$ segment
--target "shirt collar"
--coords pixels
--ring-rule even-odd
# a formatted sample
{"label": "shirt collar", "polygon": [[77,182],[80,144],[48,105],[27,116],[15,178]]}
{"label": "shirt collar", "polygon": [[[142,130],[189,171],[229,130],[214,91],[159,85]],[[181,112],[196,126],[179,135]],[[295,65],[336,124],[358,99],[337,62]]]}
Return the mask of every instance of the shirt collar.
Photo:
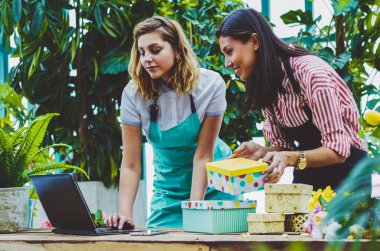
{"label": "shirt collar", "polygon": [[170,91],[172,90],[164,83],[165,82],[161,80],[161,79],[159,80],[158,81],[161,86],[162,91],[165,93],[169,92]]}

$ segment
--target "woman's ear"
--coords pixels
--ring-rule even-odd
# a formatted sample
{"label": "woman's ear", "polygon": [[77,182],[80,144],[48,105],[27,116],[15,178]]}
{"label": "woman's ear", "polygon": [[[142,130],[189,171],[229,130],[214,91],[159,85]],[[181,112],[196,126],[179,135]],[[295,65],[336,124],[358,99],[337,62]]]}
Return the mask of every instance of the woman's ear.
{"label": "woman's ear", "polygon": [[257,33],[252,33],[251,37],[250,37],[249,41],[252,45],[255,51],[257,51],[258,50],[260,46],[259,39]]}

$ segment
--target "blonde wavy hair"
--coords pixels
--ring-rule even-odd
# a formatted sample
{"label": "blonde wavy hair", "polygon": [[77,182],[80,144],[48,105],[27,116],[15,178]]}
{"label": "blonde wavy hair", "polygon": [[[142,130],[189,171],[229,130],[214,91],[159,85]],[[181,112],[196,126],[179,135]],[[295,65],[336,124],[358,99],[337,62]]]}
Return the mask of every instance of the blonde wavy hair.
{"label": "blonde wavy hair", "polygon": [[131,52],[131,56],[128,71],[136,86],[139,94],[145,99],[153,98],[154,94],[159,92],[160,87],[155,82],[156,80],[152,79],[141,63],[140,58],[140,54],[138,50],[138,41],[139,37],[145,34],[153,32],[159,32],[161,35],[163,40],[168,42],[179,55],[179,60],[173,64],[172,75],[166,84],[167,84],[169,88],[175,91],[180,95],[187,93],[191,93],[195,87],[198,81],[200,71],[198,65],[195,55],[181,27],[178,22],[159,16],[154,16],[139,23],[134,29],[134,41]]}

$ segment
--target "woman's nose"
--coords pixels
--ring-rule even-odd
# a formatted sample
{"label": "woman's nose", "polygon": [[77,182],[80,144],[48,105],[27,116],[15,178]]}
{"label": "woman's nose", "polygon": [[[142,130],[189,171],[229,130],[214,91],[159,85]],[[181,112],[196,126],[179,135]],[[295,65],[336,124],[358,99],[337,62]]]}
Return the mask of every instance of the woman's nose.
{"label": "woman's nose", "polygon": [[151,62],[152,60],[152,59],[151,55],[145,55],[143,59],[144,62]]}
{"label": "woman's nose", "polygon": [[225,67],[227,68],[231,68],[232,66],[232,65],[231,61],[227,60],[225,62]]}

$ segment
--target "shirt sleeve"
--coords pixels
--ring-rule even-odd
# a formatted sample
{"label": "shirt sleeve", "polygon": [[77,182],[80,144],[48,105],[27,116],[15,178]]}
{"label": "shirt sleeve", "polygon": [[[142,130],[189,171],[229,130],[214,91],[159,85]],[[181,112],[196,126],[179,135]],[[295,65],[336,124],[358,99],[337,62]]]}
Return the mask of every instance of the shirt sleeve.
{"label": "shirt sleeve", "polygon": [[209,104],[206,109],[205,116],[206,117],[223,115],[226,109],[227,104],[226,101],[226,86],[224,81],[222,77],[218,74],[217,75],[213,81],[216,81],[213,84],[213,95],[211,100]]}
{"label": "shirt sleeve", "polygon": [[328,72],[328,70],[320,71],[313,74],[311,78],[311,102],[310,106],[313,116],[313,122],[321,132],[322,139],[321,141],[322,145],[331,149],[341,156],[345,157],[349,157],[351,143],[350,138],[345,129],[342,117],[343,115],[338,93],[339,90],[336,84],[337,78],[333,72]]}
{"label": "shirt sleeve", "polygon": [[265,118],[263,127],[263,131],[266,138],[269,142],[271,146],[278,146],[284,148],[284,149],[293,150],[295,149],[295,145],[287,140],[285,136],[277,125],[275,121],[275,115],[268,111],[266,108],[263,112],[264,118]]}
{"label": "shirt sleeve", "polygon": [[134,88],[133,84],[130,82],[124,89],[122,95],[121,101],[121,105],[120,118],[122,123],[128,125],[133,126],[137,126],[137,127],[141,126],[141,115],[139,111],[136,108],[137,101],[136,100],[136,91]]}

